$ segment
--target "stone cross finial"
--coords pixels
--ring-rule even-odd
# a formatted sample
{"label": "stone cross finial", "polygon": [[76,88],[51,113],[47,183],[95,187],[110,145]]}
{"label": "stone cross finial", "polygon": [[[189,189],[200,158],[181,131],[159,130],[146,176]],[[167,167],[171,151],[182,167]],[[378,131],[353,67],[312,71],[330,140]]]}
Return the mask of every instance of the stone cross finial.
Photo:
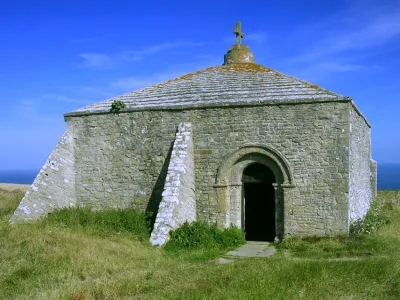
{"label": "stone cross finial", "polygon": [[244,38],[244,34],[245,33],[241,32],[241,22],[236,22],[236,25],[234,29],[233,28],[233,32],[236,36],[236,44],[239,45],[241,44],[241,38]]}

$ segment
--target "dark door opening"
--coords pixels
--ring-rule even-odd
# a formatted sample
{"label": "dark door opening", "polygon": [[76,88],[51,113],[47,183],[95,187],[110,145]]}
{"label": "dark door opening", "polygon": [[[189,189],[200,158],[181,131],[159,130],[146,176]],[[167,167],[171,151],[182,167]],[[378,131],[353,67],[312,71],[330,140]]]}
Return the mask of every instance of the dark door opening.
{"label": "dark door opening", "polygon": [[246,237],[246,240],[257,241],[273,241],[276,235],[275,202],[275,191],[272,183],[275,183],[275,178],[271,170],[266,166],[259,164],[252,164],[244,170],[242,179],[243,187],[244,229]]}

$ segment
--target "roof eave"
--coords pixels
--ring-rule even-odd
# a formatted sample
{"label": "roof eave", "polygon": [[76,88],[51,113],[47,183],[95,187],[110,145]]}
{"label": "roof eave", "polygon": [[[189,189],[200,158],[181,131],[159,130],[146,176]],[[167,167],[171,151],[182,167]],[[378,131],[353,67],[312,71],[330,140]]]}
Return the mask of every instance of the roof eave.
{"label": "roof eave", "polygon": [[166,110],[173,111],[187,110],[216,108],[239,107],[265,106],[284,105],[309,104],[321,103],[336,102],[352,102],[352,99],[349,97],[341,96],[337,96],[332,98],[310,98],[283,100],[277,100],[244,102],[209,103],[207,104],[202,103],[198,104],[179,105],[175,105],[163,106],[163,105],[148,107],[150,106],[142,107],[132,107],[121,110],[117,112],[109,110],[77,111],[64,114],[64,118],[86,116],[90,115],[113,114],[127,113],[137,111],[162,111]]}

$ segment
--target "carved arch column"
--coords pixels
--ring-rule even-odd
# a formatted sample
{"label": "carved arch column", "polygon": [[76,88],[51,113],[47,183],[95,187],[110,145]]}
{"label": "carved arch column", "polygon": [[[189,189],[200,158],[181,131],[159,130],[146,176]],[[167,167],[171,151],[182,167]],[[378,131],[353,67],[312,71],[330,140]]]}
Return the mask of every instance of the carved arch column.
{"label": "carved arch column", "polygon": [[244,169],[251,164],[258,163],[266,166],[273,172],[276,181],[273,185],[275,189],[276,227],[276,235],[280,238],[285,234],[285,190],[293,187],[293,175],[285,158],[276,150],[268,146],[252,145],[247,145],[234,152],[227,155],[218,170],[216,181],[214,186],[219,204],[218,219],[218,223],[226,227],[233,224],[240,228],[242,227],[242,221],[243,203],[242,198],[243,192],[241,179]]}

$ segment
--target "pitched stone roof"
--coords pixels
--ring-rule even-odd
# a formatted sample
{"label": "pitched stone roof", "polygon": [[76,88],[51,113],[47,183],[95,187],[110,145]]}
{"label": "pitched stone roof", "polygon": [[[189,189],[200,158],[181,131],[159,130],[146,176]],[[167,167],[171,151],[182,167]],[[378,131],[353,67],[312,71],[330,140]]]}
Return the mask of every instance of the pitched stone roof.
{"label": "pitched stone roof", "polygon": [[236,63],[208,68],[135,91],[101,102],[84,107],[73,112],[70,114],[105,112],[110,111],[112,102],[119,99],[125,103],[126,109],[179,108],[214,106],[247,105],[258,105],[288,102],[313,102],[346,100],[343,96],[321,88],[316,85],[306,82],[271,69],[254,63]]}

